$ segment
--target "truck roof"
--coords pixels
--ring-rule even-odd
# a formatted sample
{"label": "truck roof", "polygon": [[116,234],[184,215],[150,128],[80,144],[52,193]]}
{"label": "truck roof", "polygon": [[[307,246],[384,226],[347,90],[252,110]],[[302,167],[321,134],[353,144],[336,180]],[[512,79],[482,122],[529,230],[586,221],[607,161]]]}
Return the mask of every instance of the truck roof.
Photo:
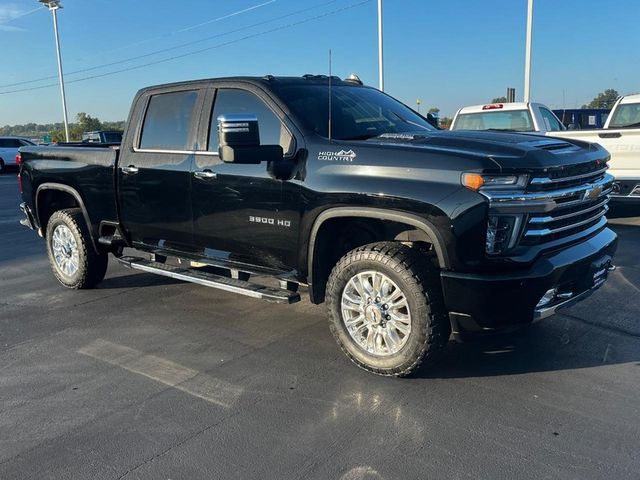
{"label": "truck roof", "polygon": [[640,103],[640,94],[631,94],[633,95],[628,95],[624,96],[620,99],[619,104],[631,104]]}
{"label": "truck roof", "polygon": [[527,110],[530,106],[537,105],[543,105],[538,103],[528,102],[514,102],[508,103],[493,103],[468,106],[461,108],[457,114],[477,113],[485,111],[496,110],[510,111],[513,110]]}
{"label": "truck roof", "polygon": [[[266,75],[261,77],[253,76],[243,76],[227,77],[209,78],[154,85],[146,87],[140,90],[139,93],[149,90],[154,90],[162,88],[169,88],[178,86],[199,85],[214,82],[239,82],[248,83],[256,85],[266,86],[311,85],[316,84],[325,85],[329,83],[329,77],[326,75],[307,74],[300,77]],[[350,86],[364,86],[357,76],[354,78],[341,79],[336,76],[331,76],[332,85],[337,86],[341,85]]]}

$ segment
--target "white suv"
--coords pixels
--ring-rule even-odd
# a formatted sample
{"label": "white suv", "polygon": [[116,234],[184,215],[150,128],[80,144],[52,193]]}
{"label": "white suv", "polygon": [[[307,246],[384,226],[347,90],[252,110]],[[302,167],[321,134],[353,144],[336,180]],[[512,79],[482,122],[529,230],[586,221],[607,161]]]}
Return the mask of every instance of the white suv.
{"label": "white suv", "polygon": [[23,146],[31,146],[36,145],[28,139],[17,137],[0,137],[0,172],[3,172],[8,165],[16,165],[15,159],[19,148]]}

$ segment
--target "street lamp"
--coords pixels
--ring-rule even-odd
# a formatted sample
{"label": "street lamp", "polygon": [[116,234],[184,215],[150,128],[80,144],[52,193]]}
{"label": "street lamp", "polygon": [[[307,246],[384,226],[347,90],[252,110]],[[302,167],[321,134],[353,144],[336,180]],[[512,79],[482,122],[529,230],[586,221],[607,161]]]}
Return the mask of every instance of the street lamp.
{"label": "street lamp", "polygon": [[61,95],[66,142],[69,142],[69,133],[67,111],[65,91],[61,56],[57,20],[57,10],[63,8],[59,1],[60,0],[39,0],[37,1],[47,7],[52,12],[54,30],[56,45],[57,61]]}
{"label": "street lamp", "polygon": [[532,33],[533,13],[533,0],[528,0],[527,19],[526,41],[525,64],[524,96],[524,102],[530,102],[531,66]]}
{"label": "street lamp", "polygon": [[382,0],[378,0],[377,4],[378,16],[378,56],[379,90],[384,92],[384,82],[383,59],[383,21]]}

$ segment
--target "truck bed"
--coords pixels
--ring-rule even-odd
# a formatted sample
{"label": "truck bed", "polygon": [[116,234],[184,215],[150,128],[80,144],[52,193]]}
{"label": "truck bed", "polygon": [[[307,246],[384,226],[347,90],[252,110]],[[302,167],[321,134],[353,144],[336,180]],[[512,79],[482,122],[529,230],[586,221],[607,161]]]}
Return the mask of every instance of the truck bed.
{"label": "truck bed", "polygon": [[[20,151],[23,164],[21,175],[23,179],[24,191],[28,198],[35,199],[39,189],[45,189],[56,183],[74,190],[81,198],[91,225],[93,233],[97,232],[101,220],[110,219],[117,220],[118,216],[116,201],[116,182],[115,175],[119,152],[117,148],[41,146],[22,147]],[[31,208],[38,208],[35,204]]]}

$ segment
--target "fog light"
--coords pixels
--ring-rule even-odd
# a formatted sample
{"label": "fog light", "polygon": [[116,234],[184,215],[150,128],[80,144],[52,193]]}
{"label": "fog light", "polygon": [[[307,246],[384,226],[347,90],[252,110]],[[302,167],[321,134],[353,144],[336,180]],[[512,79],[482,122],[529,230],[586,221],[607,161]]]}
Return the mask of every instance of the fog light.
{"label": "fog light", "polygon": [[551,303],[555,300],[557,293],[557,288],[552,288],[547,291],[542,297],[536,306],[536,308],[541,308]]}
{"label": "fog light", "polygon": [[486,252],[489,254],[501,254],[514,247],[517,240],[522,217],[519,215],[490,215],[488,220],[486,236]]}

